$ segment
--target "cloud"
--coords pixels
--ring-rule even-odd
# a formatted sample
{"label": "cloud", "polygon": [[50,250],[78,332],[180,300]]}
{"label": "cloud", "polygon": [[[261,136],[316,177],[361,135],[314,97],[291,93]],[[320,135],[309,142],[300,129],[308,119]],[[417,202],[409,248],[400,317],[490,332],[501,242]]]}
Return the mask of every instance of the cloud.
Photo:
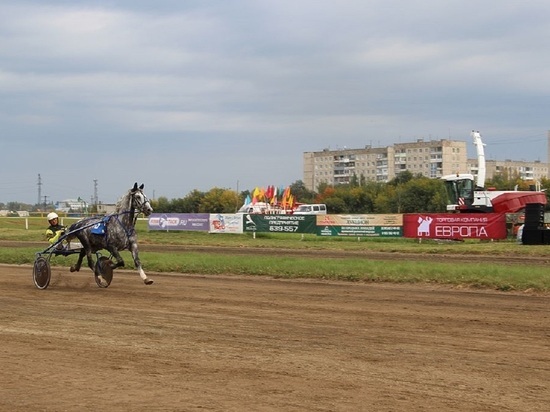
{"label": "cloud", "polygon": [[[147,173],[158,196],[183,196],[182,191],[232,185],[239,179],[242,188],[269,184],[286,185],[302,178],[302,153],[329,147],[362,147],[367,144],[383,146],[427,136],[468,140],[471,128],[482,130],[489,156],[540,159],[540,152],[545,153],[550,72],[548,3],[540,1],[521,3],[509,0],[484,3],[469,1],[342,0],[338,2],[300,1],[109,1],[39,1],[19,0],[0,4],[0,118],[4,142],[11,144],[11,151],[2,150],[0,160],[9,173],[7,180],[25,188],[24,194],[11,192],[0,181],[0,201],[14,200],[13,194],[34,202],[38,172],[48,183],[52,199],[91,195],[91,182],[97,179],[107,202],[137,178],[139,161],[148,165]],[[63,153],[61,160],[52,162],[40,150],[51,145]],[[540,136],[529,144],[520,144],[523,137]]]}

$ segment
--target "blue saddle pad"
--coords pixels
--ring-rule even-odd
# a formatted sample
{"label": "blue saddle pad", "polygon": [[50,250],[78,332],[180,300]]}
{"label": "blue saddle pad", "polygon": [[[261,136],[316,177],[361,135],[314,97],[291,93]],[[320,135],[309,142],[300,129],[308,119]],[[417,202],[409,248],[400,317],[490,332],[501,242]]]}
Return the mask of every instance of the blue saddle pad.
{"label": "blue saddle pad", "polygon": [[105,223],[106,222],[102,221],[100,222],[99,222],[92,227],[91,232],[92,234],[101,235],[105,235],[106,227],[105,228]]}

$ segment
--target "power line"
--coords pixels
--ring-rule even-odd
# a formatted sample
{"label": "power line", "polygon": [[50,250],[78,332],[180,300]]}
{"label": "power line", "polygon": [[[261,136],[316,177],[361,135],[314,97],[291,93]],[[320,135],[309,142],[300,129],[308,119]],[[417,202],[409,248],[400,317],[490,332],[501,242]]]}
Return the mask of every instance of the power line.
{"label": "power line", "polygon": [[497,138],[493,141],[491,138],[487,139],[483,139],[490,142],[491,146],[500,145],[519,144],[527,142],[542,142],[547,140],[547,133],[539,134],[521,137]]}

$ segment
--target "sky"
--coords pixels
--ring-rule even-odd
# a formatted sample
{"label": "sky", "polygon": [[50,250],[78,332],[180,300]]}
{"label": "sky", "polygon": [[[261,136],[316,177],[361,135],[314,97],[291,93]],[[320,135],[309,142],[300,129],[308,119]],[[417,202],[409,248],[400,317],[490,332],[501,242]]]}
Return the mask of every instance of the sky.
{"label": "sky", "polygon": [[0,0],[0,202],[17,201],[32,204],[48,202],[80,197],[90,201],[95,192],[102,203],[113,203],[136,182],[143,183],[149,197],[183,198],[193,190],[207,191],[215,187],[242,191],[272,185],[283,187],[303,179],[303,153],[342,148],[382,147],[424,139],[447,139],[467,141],[470,158],[476,156],[469,131],[481,131],[487,159],[547,160],[547,137],[550,124],[550,2],[499,0],[332,0],[121,0],[100,1],[66,0]]}

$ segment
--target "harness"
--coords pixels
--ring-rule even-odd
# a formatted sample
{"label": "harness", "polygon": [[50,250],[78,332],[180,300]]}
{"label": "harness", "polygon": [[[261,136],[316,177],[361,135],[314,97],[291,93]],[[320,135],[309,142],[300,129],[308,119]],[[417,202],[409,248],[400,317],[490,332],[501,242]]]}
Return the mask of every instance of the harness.
{"label": "harness", "polygon": [[[109,243],[107,225],[113,217],[120,225],[123,229],[128,241],[129,241],[131,236],[136,235],[135,226],[139,213],[135,213],[136,209],[141,209],[142,205],[147,201],[147,199],[144,194],[145,201],[138,203],[136,198],[132,197],[132,204],[129,210],[125,210],[121,212],[107,215],[99,222],[94,225],[91,231],[91,233],[98,235],[103,235],[107,238],[105,240],[107,244]],[[122,221],[120,217],[124,215],[129,214],[130,225],[126,226]]]}

